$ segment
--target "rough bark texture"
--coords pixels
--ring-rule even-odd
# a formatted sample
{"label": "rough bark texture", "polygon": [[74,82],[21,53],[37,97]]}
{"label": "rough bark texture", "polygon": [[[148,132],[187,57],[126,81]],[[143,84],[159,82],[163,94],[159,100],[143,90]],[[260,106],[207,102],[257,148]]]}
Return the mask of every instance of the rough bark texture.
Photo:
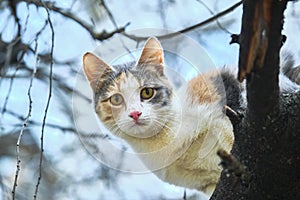
{"label": "rough bark texture", "polygon": [[278,78],[279,68],[279,51],[282,44],[282,37],[281,33],[283,22],[283,12],[286,7],[287,1],[269,0],[244,0],[243,7],[242,29],[239,39],[240,46],[239,69],[239,79],[241,80],[246,76],[247,84],[247,95],[248,105],[243,118],[239,123],[234,124],[235,138],[235,143],[233,147],[232,154],[242,163],[246,166],[246,173],[235,173],[224,170],[216,189],[211,199],[253,199],[257,200],[262,199],[300,199],[300,169],[299,171],[300,161],[300,92],[287,94],[279,94]]}

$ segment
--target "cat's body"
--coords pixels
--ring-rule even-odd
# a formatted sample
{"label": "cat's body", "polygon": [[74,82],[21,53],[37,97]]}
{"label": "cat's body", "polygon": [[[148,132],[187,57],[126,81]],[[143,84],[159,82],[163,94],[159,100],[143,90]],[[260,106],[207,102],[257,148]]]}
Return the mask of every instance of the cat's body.
{"label": "cat's body", "polygon": [[220,148],[230,153],[234,140],[233,129],[230,120],[225,114],[223,108],[225,104],[235,109],[239,109],[243,104],[243,86],[235,79],[233,74],[228,71],[212,72],[200,75],[190,81],[175,94],[164,72],[163,57],[162,49],[159,43],[154,37],[147,41],[140,58],[136,65],[132,63],[122,67],[111,67],[89,52],[84,57],[84,70],[93,90],[96,113],[103,124],[114,134],[123,139],[132,146],[146,166],[162,180],[177,185],[200,190],[210,195],[214,189],[221,173],[220,160],[216,153]]}

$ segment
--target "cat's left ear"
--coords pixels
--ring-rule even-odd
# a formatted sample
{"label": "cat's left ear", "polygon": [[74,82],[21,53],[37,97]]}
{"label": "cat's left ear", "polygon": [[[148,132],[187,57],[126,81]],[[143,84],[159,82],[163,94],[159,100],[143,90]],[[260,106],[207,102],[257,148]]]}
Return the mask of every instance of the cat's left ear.
{"label": "cat's left ear", "polygon": [[96,90],[97,82],[101,82],[103,80],[102,77],[114,71],[114,69],[97,56],[92,53],[88,52],[83,57],[83,68],[86,76],[93,90]]}
{"label": "cat's left ear", "polygon": [[149,64],[156,65],[163,65],[164,63],[163,49],[160,43],[155,37],[152,37],[148,39],[145,44],[140,57],[137,63],[137,65]]}

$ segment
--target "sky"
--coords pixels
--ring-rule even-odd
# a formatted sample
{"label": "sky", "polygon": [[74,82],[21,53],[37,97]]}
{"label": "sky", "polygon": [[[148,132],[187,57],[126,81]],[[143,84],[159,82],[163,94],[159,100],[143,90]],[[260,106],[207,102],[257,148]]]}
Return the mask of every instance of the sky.
{"label": "sky", "polygon": [[[110,135],[113,139],[105,143],[101,140],[96,140],[92,138],[85,138],[81,130],[99,132],[107,133],[95,118],[91,118],[92,106],[90,102],[79,98],[74,93],[73,98],[69,95],[61,94],[60,85],[55,85],[46,122],[67,127],[76,125],[77,134],[60,131],[54,128],[46,127],[45,132],[45,154],[53,164],[49,164],[49,168],[53,169],[60,179],[59,183],[67,183],[66,188],[54,196],[58,199],[72,199],[76,196],[80,199],[179,199],[183,196],[184,189],[163,182],[151,173],[129,173],[123,171],[132,171],[133,164],[137,165],[138,161],[132,163],[124,158],[123,168],[116,170],[109,168],[116,168],[117,164],[111,154],[111,145],[118,148],[124,146],[123,142]],[[221,30],[215,25],[209,25],[175,39],[161,41],[166,51],[166,64],[170,67],[170,71],[174,70],[182,76],[181,82],[187,81],[197,74],[210,69],[225,66],[236,67],[238,60],[238,44],[229,45],[230,39],[230,33],[239,33],[242,10],[240,7],[218,21],[228,30]],[[87,31],[73,21],[51,12],[51,16],[55,31],[54,58],[60,61],[76,60],[72,65],[54,64],[54,76],[91,99],[91,93],[81,68],[81,58],[84,53],[90,51],[95,52],[109,63],[119,63],[133,58],[138,58],[142,45],[135,42],[119,34],[103,42],[93,40]],[[122,26],[130,22],[125,32],[139,36],[159,35],[163,31],[174,32],[195,24],[212,16],[211,12],[197,0],[182,1],[178,0],[173,3],[164,3],[161,9],[159,2],[174,2],[171,0],[144,1],[138,0],[134,2],[111,0],[106,2],[118,26]],[[35,33],[44,26],[47,15],[45,9],[38,9],[34,6],[27,7],[25,3],[21,3],[18,7],[18,14],[22,24],[28,23],[21,40],[34,46]],[[296,62],[300,61],[300,47],[297,43],[300,30],[300,2],[294,4],[290,3],[286,12],[286,20],[284,31],[288,38],[284,48],[293,52]],[[28,110],[28,98],[26,94],[30,81],[27,77],[14,80],[12,91],[7,106],[11,110],[25,116]],[[33,108],[31,119],[42,123],[49,87],[49,83],[34,79],[32,89]],[[69,8],[79,18],[92,24],[91,15],[92,11],[88,4],[78,1],[64,0],[66,1],[54,1],[58,7]],[[1,37],[3,41],[11,41],[16,30],[8,11],[0,12],[0,23]],[[8,178],[10,188],[15,171],[16,160],[9,158],[0,158],[0,175]],[[0,124],[6,129],[0,135],[20,130],[20,121],[13,116],[0,114]],[[222,0],[203,1],[215,14],[231,6],[238,1]],[[114,30],[114,25],[103,10],[99,15],[102,20],[94,22],[93,27],[99,31],[105,30],[110,31]],[[38,52],[44,52],[49,50],[51,45],[51,31],[48,26],[38,40]],[[1,80],[0,107],[4,104],[6,96],[9,91],[10,80]],[[89,145],[100,145],[109,145],[103,152],[106,156],[102,157],[91,149]],[[187,190],[188,197],[196,199],[208,199],[203,194],[193,190]],[[116,184],[112,181],[108,183],[100,175],[98,169],[107,170],[110,177],[115,177]],[[35,58],[33,54],[26,54],[24,60],[32,70],[35,66]],[[31,126],[35,141],[39,142],[41,131],[41,126]],[[100,178],[88,184],[84,184],[82,180],[96,175]],[[28,182],[26,175],[28,165],[23,167],[21,181]],[[124,43],[134,53],[130,56],[124,47]],[[31,163],[36,170],[39,163]],[[72,182],[65,181],[68,177],[72,177]],[[175,60],[171,54],[175,54],[179,57]],[[38,63],[38,67],[48,67]],[[0,198],[3,191],[0,187]],[[64,112],[68,108],[72,108],[68,112]],[[67,102],[67,106],[61,102]],[[177,84],[175,79],[173,84]],[[122,155],[119,150],[118,155]]]}

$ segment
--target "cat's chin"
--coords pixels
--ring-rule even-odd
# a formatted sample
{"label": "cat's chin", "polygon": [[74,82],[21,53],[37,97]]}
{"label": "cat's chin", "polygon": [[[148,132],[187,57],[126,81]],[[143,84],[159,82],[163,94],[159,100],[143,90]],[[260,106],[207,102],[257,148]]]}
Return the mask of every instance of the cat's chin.
{"label": "cat's chin", "polygon": [[[133,131],[127,131],[123,133],[132,137],[134,137],[139,139],[143,139],[150,138],[156,135],[157,133],[157,132],[150,130],[144,131],[137,130]],[[143,126],[141,125],[135,125],[138,126]],[[142,127],[146,127],[145,125]]]}
{"label": "cat's chin", "polygon": [[134,137],[139,139],[143,139],[152,137],[158,134],[161,130],[153,124],[144,122],[140,121],[142,122],[134,122],[128,126],[127,127],[123,127],[121,131],[125,134],[129,136]]}

